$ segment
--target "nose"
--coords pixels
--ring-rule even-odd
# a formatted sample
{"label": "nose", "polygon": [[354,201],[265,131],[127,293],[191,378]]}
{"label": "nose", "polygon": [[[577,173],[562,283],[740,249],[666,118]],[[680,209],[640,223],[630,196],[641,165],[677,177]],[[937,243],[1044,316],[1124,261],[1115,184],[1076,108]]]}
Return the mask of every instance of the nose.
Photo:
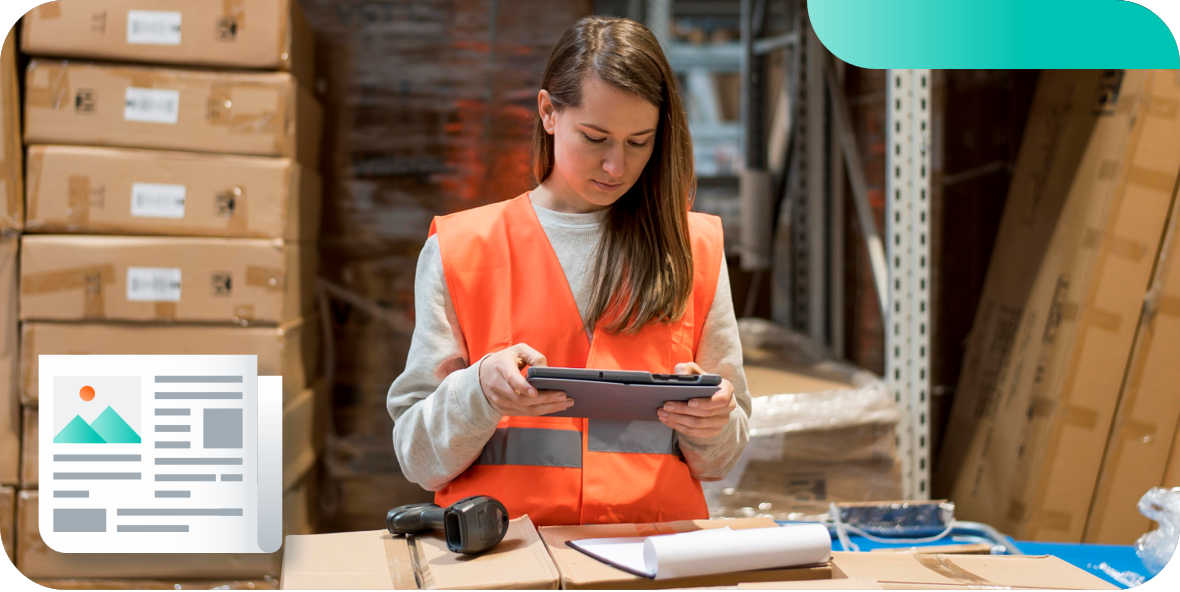
{"label": "nose", "polygon": [[625,169],[625,153],[621,146],[617,148],[610,150],[605,157],[602,164],[603,170],[610,176],[612,180],[617,180],[623,177]]}

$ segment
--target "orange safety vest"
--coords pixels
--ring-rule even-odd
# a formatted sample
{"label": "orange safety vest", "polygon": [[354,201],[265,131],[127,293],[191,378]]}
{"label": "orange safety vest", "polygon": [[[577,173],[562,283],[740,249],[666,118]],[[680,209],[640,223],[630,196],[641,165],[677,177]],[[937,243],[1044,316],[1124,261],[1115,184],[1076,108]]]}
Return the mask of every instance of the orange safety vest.
{"label": "orange safety vest", "polygon": [[[721,221],[715,216],[689,212],[689,227],[694,266],[692,301],[682,319],[672,323],[653,323],[630,335],[613,334],[595,327],[591,343],[560,263],[525,193],[517,198],[433,219],[430,234],[437,234],[447,286],[466,345],[468,360],[474,361],[518,343],[527,344],[547,357],[548,366],[649,371],[655,373],[672,373],[677,363],[694,361],[702,326],[715,294],[723,248]],[[677,447],[673,431],[661,422],[515,416],[502,418],[479,458],[452,482],[436,493],[436,503],[445,506],[472,495],[491,495],[504,503],[513,518],[527,513],[536,525],[658,522],[709,517],[700,482],[692,476]]]}

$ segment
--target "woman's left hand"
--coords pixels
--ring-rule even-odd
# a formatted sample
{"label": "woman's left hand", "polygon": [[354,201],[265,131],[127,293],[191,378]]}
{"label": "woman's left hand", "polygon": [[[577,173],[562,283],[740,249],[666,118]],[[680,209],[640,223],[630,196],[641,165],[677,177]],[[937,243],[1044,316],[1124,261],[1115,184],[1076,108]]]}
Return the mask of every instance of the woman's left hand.
{"label": "woman's left hand", "polygon": [[[728,380],[722,379],[719,390],[711,397],[691,399],[687,401],[668,401],[658,412],[659,420],[673,429],[687,436],[702,439],[706,439],[718,436],[729,421],[730,412],[737,406],[733,394],[733,386]],[[694,362],[676,364],[674,374],[704,374],[703,370]]]}

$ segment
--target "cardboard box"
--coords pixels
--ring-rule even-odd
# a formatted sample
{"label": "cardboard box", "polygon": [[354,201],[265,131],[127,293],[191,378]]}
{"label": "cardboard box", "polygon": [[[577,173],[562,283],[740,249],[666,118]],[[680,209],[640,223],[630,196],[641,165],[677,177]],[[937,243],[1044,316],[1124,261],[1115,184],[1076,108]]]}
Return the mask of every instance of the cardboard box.
{"label": "cardboard box", "polygon": [[1171,450],[1169,456],[1169,461],[1165,471],[1163,482],[1163,486],[1169,488],[1180,487],[1180,429],[1178,429],[1171,446]]}
{"label": "cardboard box", "polygon": [[34,55],[206,66],[252,68],[294,72],[310,84],[312,78],[314,50],[312,33],[297,0],[238,0],[226,2],[195,2],[183,0],[155,0],[150,3],[132,0],[104,0],[98,3],[79,0],[67,0],[40,5],[23,17],[22,51]]}
{"label": "cardboard box", "polygon": [[875,581],[885,589],[962,589],[995,588],[1097,590],[1117,590],[1115,586],[1054,556],[956,555],[890,553],[865,553],[833,552],[832,567],[837,576]]}
{"label": "cardboard box", "polygon": [[562,589],[652,589],[735,585],[746,582],[794,581],[805,580],[826,580],[832,578],[832,568],[828,565],[751,571],[683,578],[666,579],[658,581],[633,575],[594,559],[567,545],[567,541],[592,538],[633,537],[680,533],[712,528],[728,527],[738,529],[779,527],[774,521],[768,518],[681,521],[644,524],[612,524],[541,527],[540,534],[560,574]]}
{"label": "cardboard box", "polygon": [[15,484],[19,477],[20,418],[19,387],[19,364],[18,279],[18,240],[16,236],[0,236],[0,484]]}
{"label": "cardboard box", "polygon": [[279,324],[313,310],[317,250],[281,240],[47,235],[26,235],[22,238],[20,311],[22,320],[79,320],[192,321],[249,324]]}
{"label": "cardboard box", "polygon": [[10,561],[15,561],[14,556],[14,537],[15,533],[14,529],[15,515],[15,489],[10,486],[0,486],[0,541]]}
{"label": "cardboard box", "polygon": [[40,536],[38,524],[38,491],[19,491],[17,501],[17,567],[27,578],[141,578],[148,579],[171,578],[198,579],[262,579],[266,577],[277,577],[281,562],[280,553],[217,554],[213,553],[174,554],[170,553],[148,554],[99,553],[89,554],[71,554],[59,553],[46,546]]}
{"label": "cardboard box", "polygon": [[[318,471],[313,467],[309,467],[303,474],[297,478],[294,485],[284,490],[283,495],[283,539],[290,535],[305,535],[312,534],[318,531]],[[284,484],[288,480],[284,474]]]}
{"label": "cardboard box", "polygon": [[284,490],[291,488],[315,463],[323,449],[327,418],[323,413],[328,406],[327,392],[328,386],[326,380],[321,378],[316,384],[300,393],[292,400],[284,403],[283,418],[283,486]]}
{"label": "cardboard box", "polygon": [[22,415],[23,429],[20,450],[21,461],[20,466],[20,488],[25,489],[37,489],[39,484],[38,474],[39,468],[39,416],[38,409],[34,407],[24,407]]}
{"label": "cardboard box", "polygon": [[28,150],[27,215],[25,232],[52,233],[201,236],[235,238],[278,238],[290,241],[315,242],[320,228],[321,180],[314,168],[302,167],[290,159],[160,151],[69,146],[29,146]]}
{"label": "cardboard box", "polygon": [[1180,170],[1180,109],[1180,81],[1172,70],[1083,71],[1042,72],[967,351],[942,452],[935,495],[950,497],[960,518],[987,523],[1018,539],[1081,542],[1125,371]]}
{"label": "cardboard box", "polygon": [[292,321],[278,327],[251,327],[176,325],[172,326],[123,323],[70,323],[30,322],[23,325],[21,334],[22,354],[21,360],[22,404],[36,406],[38,399],[38,378],[37,361],[39,355],[256,355],[258,360],[258,375],[283,375],[284,401],[292,401],[320,372],[322,362],[320,350],[321,339],[320,316],[312,316]]}
{"label": "cardboard box", "polygon": [[0,50],[0,203],[0,229],[22,229],[24,217],[24,207],[22,182],[23,174],[20,123],[20,102],[16,71],[15,28],[6,37]]}
{"label": "cardboard box", "polygon": [[286,539],[281,584],[285,589],[557,589],[558,573],[529,517],[524,516],[511,521],[505,539],[495,548],[480,555],[464,556],[448,552],[443,536],[438,533],[410,537],[394,536],[383,530],[324,534],[309,536],[291,536]]}
{"label": "cardboard box", "polygon": [[278,590],[278,581],[273,579],[249,580],[132,580],[110,579],[44,579],[38,578],[32,582],[48,588],[60,590]]}
{"label": "cardboard box", "polygon": [[95,145],[289,157],[313,167],[318,165],[322,113],[313,96],[288,73],[218,72],[33,59],[27,65],[25,96],[25,143]]}
{"label": "cardboard box", "polygon": [[1137,507],[1138,501],[1152,487],[1166,485],[1164,476],[1180,416],[1180,401],[1176,387],[1180,379],[1180,302],[1180,207],[1173,206],[1173,217],[1160,253],[1137,332],[1105,456],[1083,540],[1088,543],[1130,545],[1152,528],[1152,522],[1140,514]]}

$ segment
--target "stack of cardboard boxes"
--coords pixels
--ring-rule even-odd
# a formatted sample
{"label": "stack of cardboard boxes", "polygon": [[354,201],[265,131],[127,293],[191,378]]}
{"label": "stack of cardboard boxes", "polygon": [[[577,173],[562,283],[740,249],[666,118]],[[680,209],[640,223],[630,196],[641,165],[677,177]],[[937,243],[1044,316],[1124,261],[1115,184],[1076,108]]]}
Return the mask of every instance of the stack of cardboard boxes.
{"label": "stack of cardboard boxes", "polygon": [[15,487],[19,482],[21,415],[18,392],[19,376],[19,329],[17,317],[17,266],[19,233],[23,219],[23,204],[20,132],[20,107],[17,81],[15,35],[9,32],[0,51],[0,200],[4,201],[0,209],[0,539],[9,558],[13,559],[14,547]]}
{"label": "stack of cardboard boxes", "polygon": [[1153,486],[1180,486],[1180,471],[1168,472],[1167,462],[1180,463],[1176,440],[1180,403],[1176,385],[1180,377],[1180,208],[1175,201],[1180,169],[1180,78],[1175,70],[1131,70],[1123,71],[1044,71],[1039,81],[966,356],[943,449],[936,493],[954,500],[959,518],[986,522],[1019,539],[1129,544],[1152,527],[1137,511],[1137,500]]}
{"label": "stack of cardboard boxes", "polygon": [[283,376],[284,418],[284,527],[288,534],[314,531],[315,468],[323,437],[320,421],[327,406],[326,385],[319,384],[321,331],[314,300],[321,187],[317,169],[322,112],[312,93],[312,38],[296,0],[239,0],[223,2],[156,1],[148,11],[126,0],[69,0],[42,5],[23,17],[20,46],[29,57],[24,90],[26,161],[24,234],[20,246],[20,402],[24,407],[23,457],[17,501],[17,566],[30,578],[260,579],[277,575],[277,555],[85,556],[59,554],[44,546],[37,531],[38,356],[48,354],[242,354],[258,356],[258,374]]}

